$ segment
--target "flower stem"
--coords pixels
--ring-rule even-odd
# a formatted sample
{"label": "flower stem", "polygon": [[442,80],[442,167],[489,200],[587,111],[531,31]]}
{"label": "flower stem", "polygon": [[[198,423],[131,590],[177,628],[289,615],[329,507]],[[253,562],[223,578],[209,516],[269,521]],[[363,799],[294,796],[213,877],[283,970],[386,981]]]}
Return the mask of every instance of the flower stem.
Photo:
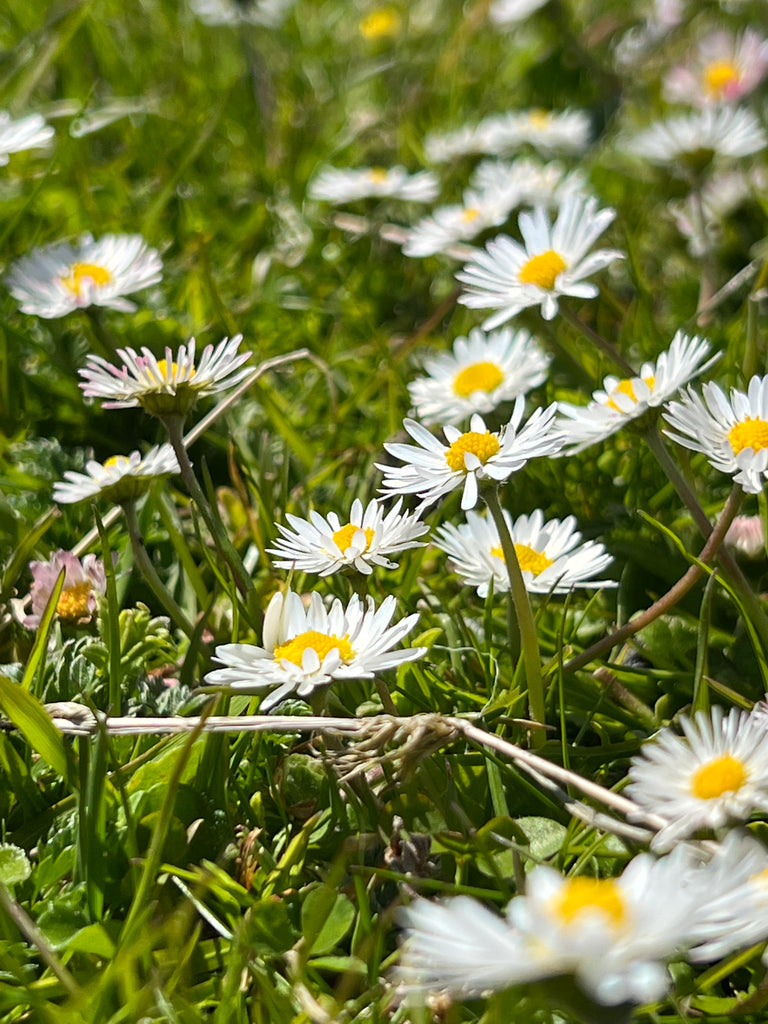
{"label": "flower stem", "polygon": [[194,627],[161,580],[154,568],[142,541],[135,505],[131,499],[122,503],[134,558],[148,585],[157,599],[176,625],[191,639],[194,632]]}
{"label": "flower stem", "polygon": [[[502,511],[497,488],[493,485],[483,489],[483,497],[498,531],[509,580],[511,601],[514,608],[522,651],[527,687],[530,719],[540,725],[545,725],[546,715],[540,654],[535,621],[513,540]],[[545,738],[544,730],[532,730],[532,742],[534,746],[542,745]],[[514,649],[517,640],[510,636],[510,646]]]}
{"label": "flower stem", "polygon": [[182,477],[191,497],[203,518],[213,540],[221,555],[230,567],[238,590],[244,598],[252,588],[251,581],[240,557],[225,530],[221,528],[197,479],[185,445],[183,433],[183,416],[172,415],[161,418],[178,461]]}
{"label": "flower stem", "polygon": [[559,304],[559,312],[568,323],[585,336],[617,366],[625,376],[630,377],[636,376],[634,369],[613,346],[610,342],[579,318],[566,302],[561,300]]}

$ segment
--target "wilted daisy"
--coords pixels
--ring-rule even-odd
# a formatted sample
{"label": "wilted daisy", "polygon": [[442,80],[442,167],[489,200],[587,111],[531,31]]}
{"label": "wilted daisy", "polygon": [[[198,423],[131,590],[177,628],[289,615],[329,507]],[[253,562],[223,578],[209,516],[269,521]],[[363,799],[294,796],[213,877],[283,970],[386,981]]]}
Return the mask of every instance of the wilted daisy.
{"label": "wilted daisy", "polygon": [[455,424],[475,413],[488,414],[503,403],[524,394],[545,381],[551,358],[527,331],[508,328],[486,334],[479,328],[473,328],[467,337],[458,337],[454,342],[452,352],[425,359],[424,368],[428,375],[417,379],[407,386],[417,416],[425,424],[442,423]]}
{"label": "wilted daisy", "polygon": [[96,242],[90,234],[83,234],[75,246],[62,242],[38,249],[14,262],[6,279],[7,288],[18,301],[23,312],[46,318],[62,317],[76,309],[94,305],[107,307],[123,312],[136,310],[135,304],[125,299],[125,295],[157,283],[161,278],[162,263],[156,250],[149,248],[141,235],[105,235]]}
{"label": "wilted daisy", "polygon": [[263,647],[242,643],[227,644],[216,648],[214,660],[225,666],[206,675],[207,683],[250,693],[268,693],[261,703],[261,710],[267,711],[291,694],[304,698],[310,696],[314,690],[335,680],[372,678],[377,673],[420,658],[426,652],[425,648],[390,650],[403,639],[416,623],[419,615],[413,614],[390,626],[396,607],[396,598],[388,596],[377,609],[370,597],[363,603],[355,594],[345,609],[337,598],[328,610],[318,592],[313,592],[308,609],[297,592],[276,593],[268,606],[263,625]]}
{"label": "wilted daisy", "polygon": [[549,0],[494,0],[489,9],[489,18],[496,26],[505,27],[515,25],[529,17],[533,13],[545,5]]}
{"label": "wilted daisy", "polygon": [[521,157],[511,161],[492,159],[483,160],[476,168],[470,180],[470,187],[476,191],[501,197],[509,210],[517,206],[545,206],[560,205],[569,195],[586,192],[587,186],[586,176],[581,170],[567,171],[563,165],[556,162],[541,164],[527,157]]}
{"label": "wilted daisy", "polygon": [[723,229],[728,217],[746,201],[756,194],[760,195],[768,184],[763,168],[753,168],[747,173],[738,168],[710,174],[697,195],[690,195],[682,200],[671,200],[666,207],[673,218],[679,232],[688,242],[688,250],[694,257],[701,257],[711,252],[722,241]]}
{"label": "wilted daisy", "polygon": [[560,413],[567,419],[559,424],[568,439],[566,449],[570,455],[612,435],[631,421],[637,419],[650,409],[658,408],[692,377],[705,371],[719,358],[719,353],[705,362],[710,346],[706,340],[687,336],[679,330],[675,335],[668,350],[660,355],[655,362],[644,363],[638,376],[624,379],[609,375],[604,379],[603,388],[593,393],[592,401],[586,407],[564,402],[558,403]]}
{"label": "wilted daisy", "polygon": [[685,115],[677,115],[655,123],[626,140],[623,147],[625,151],[654,163],[669,166],[671,170],[686,176],[690,171],[699,171],[715,158],[737,158],[749,156],[763,150],[768,142],[764,131],[754,114],[746,109],[727,108],[710,108]]}
{"label": "wilted daisy", "polygon": [[217,346],[205,346],[197,366],[195,362],[195,338],[180,347],[175,355],[167,346],[164,358],[159,359],[144,346],[140,354],[132,348],[116,349],[123,365],[118,368],[99,355],[88,354],[88,365],[78,371],[83,380],[80,385],[86,397],[103,399],[104,408],[126,408],[141,406],[153,415],[185,414],[198,398],[219,392],[236,385],[252,371],[242,366],[250,358],[251,352],[237,353],[243,336],[239,334],[231,339],[224,338]]}
{"label": "wilted daisy", "polygon": [[53,498],[57,503],[73,503],[97,497],[116,503],[135,498],[146,492],[153,480],[180,472],[176,456],[170,444],[166,443],[152,448],[142,457],[138,451],[133,451],[127,456],[119,455],[110,457],[103,464],[93,460],[86,462],[86,473],[65,471],[65,482],[54,483]]}
{"label": "wilted daisy", "polygon": [[277,557],[275,564],[278,568],[290,569],[327,576],[345,569],[354,569],[366,575],[371,574],[375,565],[390,569],[398,567],[387,556],[412,548],[422,546],[418,539],[424,535],[429,527],[419,520],[418,513],[399,513],[403,501],[399,499],[387,515],[380,501],[373,500],[364,508],[359,499],[354,499],[348,521],[343,521],[333,511],[325,518],[314,510],[310,512],[309,521],[288,513],[286,517],[292,529],[276,524],[281,536],[268,551]]}
{"label": "wilted daisy", "polygon": [[503,234],[492,240],[456,277],[468,287],[458,301],[471,308],[498,309],[482,325],[487,331],[501,324],[529,306],[540,305],[543,318],[550,321],[558,313],[558,295],[592,298],[598,294],[597,286],[583,280],[623,256],[618,250],[604,249],[589,252],[590,247],[614,219],[616,213],[611,209],[598,210],[595,198],[575,195],[565,199],[553,226],[544,207],[538,207],[531,213],[522,213],[519,218],[519,227],[523,240],[523,245]]}
{"label": "wilted daisy", "polygon": [[401,165],[389,168],[371,167],[352,169],[322,168],[308,185],[309,198],[337,203],[344,203],[369,198],[391,198],[423,202],[431,202],[439,193],[439,183],[435,175],[428,170],[411,174]]}
{"label": "wilted daisy", "polygon": [[666,100],[703,107],[711,105],[736,102],[754,90],[768,72],[768,41],[752,29],[747,29],[737,37],[726,31],[717,31],[700,40],[695,53],[686,63],[675,67],[663,78],[663,92]]}
{"label": "wilted daisy", "polygon": [[62,588],[56,607],[56,613],[60,620],[72,624],[84,624],[91,620],[97,610],[97,596],[106,593],[106,578],[103,563],[93,554],[86,554],[82,561],[69,551],[60,550],[53,553],[48,561],[31,561],[30,566],[32,581],[28,597],[24,603],[30,603],[30,612],[21,620],[24,626],[32,629],[37,628],[62,570],[65,574]]}
{"label": "wilted daisy", "polygon": [[725,535],[724,543],[732,548],[739,554],[751,559],[766,557],[766,542],[762,517],[758,515],[741,515],[734,518]]}
{"label": "wilted daisy", "polygon": [[463,203],[440,206],[408,230],[407,237],[402,246],[403,254],[413,257],[423,257],[442,252],[453,243],[472,239],[488,228],[505,222],[514,203],[510,204],[507,194],[496,192],[475,192],[469,191],[464,194]]}
{"label": "wilted daisy", "polygon": [[397,979],[408,989],[443,989],[464,999],[551,977],[570,974],[587,995],[601,1004],[646,1003],[662,998],[671,981],[663,962],[674,955],[685,943],[694,907],[693,892],[684,884],[695,866],[694,855],[683,846],[659,860],[646,853],[634,858],[619,878],[563,877],[551,867],[537,866],[526,877],[526,894],[512,898],[504,919],[465,895],[436,904],[420,898],[399,914],[408,930]]}
{"label": "wilted daisy", "polygon": [[[510,532],[526,588],[531,593],[566,593],[575,587],[596,588],[617,586],[616,582],[595,579],[613,560],[601,543],[589,541],[581,543],[581,535],[576,529],[575,516],[545,522],[542,510],[535,510],[530,516],[522,515],[514,522],[504,509],[504,517]],[[495,594],[509,590],[509,578],[499,535],[493,520],[470,510],[465,525],[444,524],[437,529],[437,545],[450,556],[451,567],[466,585],[474,587],[481,598],[487,597],[492,580]]]}
{"label": "wilted daisy", "polygon": [[663,431],[671,438],[686,448],[703,453],[714,467],[724,473],[733,475],[735,480],[746,492],[758,494],[762,491],[768,471],[768,377],[754,376],[749,383],[747,393],[731,388],[730,400],[717,384],[710,382],[703,385],[701,398],[690,386],[683,392],[681,400],[669,402],[663,414],[671,429]]}
{"label": "wilted daisy", "polygon": [[42,116],[38,114],[28,115],[17,120],[12,120],[8,112],[0,111],[0,166],[6,165],[9,161],[9,155],[20,151],[47,146],[54,136],[54,129],[47,124]]}
{"label": "wilted daisy", "polygon": [[654,837],[651,847],[660,850],[668,849],[677,841],[704,829],[717,829],[727,824],[747,820],[754,810],[768,810],[768,730],[759,716],[734,709],[725,717],[722,708],[715,706],[710,713],[699,711],[692,718],[680,717],[683,738],[669,728],[662,729],[653,740],[645,745],[630,767],[627,794],[643,811],[659,816],[668,822]]}
{"label": "wilted daisy", "polygon": [[524,397],[517,398],[510,422],[497,432],[488,431],[480,415],[472,415],[469,431],[462,433],[456,426],[444,425],[443,432],[448,444],[443,444],[421,424],[406,418],[402,426],[417,444],[388,443],[384,445],[388,453],[406,464],[402,468],[377,464],[384,474],[384,481],[381,491],[386,497],[415,492],[428,504],[457,488],[462,487],[461,507],[466,510],[475,506],[479,495],[479,483],[485,480],[500,482],[524,467],[529,459],[553,454],[560,450],[564,439],[554,426],[556,404],[534,410],[526,425],[519,430],[524,408]]}

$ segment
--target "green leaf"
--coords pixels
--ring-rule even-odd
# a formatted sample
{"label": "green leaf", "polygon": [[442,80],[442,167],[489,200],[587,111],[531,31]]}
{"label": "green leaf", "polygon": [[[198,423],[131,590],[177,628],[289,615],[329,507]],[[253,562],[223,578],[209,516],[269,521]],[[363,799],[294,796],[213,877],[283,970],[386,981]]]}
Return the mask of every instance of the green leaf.
{"label": "green leaf", "polygon": [[30,693],[21,686],[4,676],[0,676],[0,705],[7,716],[21,732],[30,745],[61,777],[74,783],[74,775],[70,770],[71,756],[63,738],[53,724],[49,716],[39,701]]}
{"label": "green leaf", "polygon": [[328,953],[342,941],[351,929],[355,916],[355,908],[349,898],[326,885],[319,885],[308,893],[303,903],[301,917],[302,931],[310,953],[319,954]]}
{"label": "green leaf", "polygon": [[17,846],[5,843],[0,845],[0,882],[9,888],[24,881],[31,875],[31,865],[24,850]]}

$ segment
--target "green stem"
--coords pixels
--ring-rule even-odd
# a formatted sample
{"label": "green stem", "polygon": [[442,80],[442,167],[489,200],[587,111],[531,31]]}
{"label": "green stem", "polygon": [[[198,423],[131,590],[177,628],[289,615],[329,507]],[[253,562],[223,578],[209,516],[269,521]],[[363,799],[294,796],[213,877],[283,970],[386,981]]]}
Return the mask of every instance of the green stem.
{"label": "green stem", "polygon": [[633,368],[614,347],[611,343],[578,317],[568,304],[561,299],[559,306],[560,315],[572,326],[578,331],[584,335],[618,367],[625,376],[635,378],[636,374]]}
{"label": "green stem", "polygon": [[[482,495],[497,528],[509,579],[511,600],[513,604],[521,643],[527,686],[530,719],[543,727],[546,720],[544,692],[540,654],[535,620],[512,537],[503,514],[496,486],[492,485],[483,489]],[[544,730],[532,730],[532,742],[534,746],[542,745],[545,738]],[[509,645],[513,646],[514,641],[511,636]]]}
{"label": "green stem", "polygon": [[126,500],[123,505],[130,541],[135,561],[146,581],[156,598],[178,627],[191,639],[194,632],[194,627],[161,580],[154,568],[143,543],[136,512],[135,503],[131,500]]}
{"label": "green stem", "polygon": [[237,587],[244,598],[252,588],[251,581],[239,555],[224,529],[221,528],[197,479],[184,442],[183,429],[184,418],[179,415],[171,415],[161,418],[178,461],[182,477],[192,499],[202,515],[214,543],[231,570]]}

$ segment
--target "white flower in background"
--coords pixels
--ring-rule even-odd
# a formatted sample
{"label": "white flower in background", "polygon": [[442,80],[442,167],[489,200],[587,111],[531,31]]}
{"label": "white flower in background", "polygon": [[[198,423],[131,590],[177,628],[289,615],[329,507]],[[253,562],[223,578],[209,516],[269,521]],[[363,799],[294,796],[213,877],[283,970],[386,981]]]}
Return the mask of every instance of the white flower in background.
{"label": "white flower in background", "polygon": [[242,334],[229,339],[225,338],[217,346],[209,345],[203,349],[199,362],[195,363],[195,338],[180,347],[175,355],[170,348],[166,348],[164,358],[159,359],[145,346],[140,354],[132,348],[116,349],[123,365],[118,368],[99,355],[88,354],[88,365],[78,371],[83,379],[80,384],[86,397],[103,399],[104,408],[127,408],[139,406],[156,415],[187,412],[198,398],[220,392],[236,385],[251,372],[251,367],[241,368],[250,357],[250,352],[239,353]]}
{"label": "white flower in background", "polygon": [[767,143],[765,132],[752,112],[744,109],[727,107],[723,108],[709,108],[686,115],[676,115],[655,123],[624,141],[623,151],[657,164],[666,165],[682,174],[687,173],[688,168],[700,168],[715,158],[733,159],[752,155],[764,149]]}
{"label": "white flower in background", "polygon": [[549,0],[494,0],[489,9],[489,18],[496,25],[502,28],[515,25],[524,20],[546,4]]}
{"label": "white flower in background", "polygon": [[106,594],[106,578],[103,563],[93,554],[86,554],[82,561],[69,551],[60,550],[53,553],[48,561],[32,561],[29,566],[32,576],[32,582],[29,594],[24,603],[30,605],[30,613],[23,618],[22,624],[29,629],[37,629],[62,569],[65,573],[62,589],[56,607],[56,613],[60,620],[72,624],[84,624],[92,619],[97,609],[97,595]]}
{"label": "white flower in background", "polygon": [[467,337],[457,337],[451,351],[426,359],[423,365],[427,375],[408,384],[409,395],[417,416],[425,424],[444,423],[455,424],[475,413],[488,414],[503,403],[524,395],[546,379],[551,357],[527,331],[508,328],[486,334],[479,328],[473,328]]}
{"label": "white flower in background", "polygon": [[308,194],[310,198],[335,203],[346,203],[368,198],[387,198],[423,202],[429,202],[435,199],[439,192],[439,183],[435,175],[428,170],[410,174],[402,165],[389,168],[370,167],[353,169],[322,168],[309,183]]}
{"label": "white flower in background", "polygon": [[703,385],[701,398],[690,386],[683,392],[681,400],[669,402],[662,414],[671,428],[664,431],[670,438],[687,448],[703,453],[712,465],[721,472],[733,475],[735,480],[746,492],[758,494],[762,491],[768,471],[768,377],[754,376],[749,383],[747,393],[731,388],[730,400],[717,384],[710,382]]}
{"label": "white flower in background", "polygon": [[567,171],[563,165],[552,161],[543,165],[527,156],[510,161],[487,159],[478,164],[470,180],[470,187],[477,191],[502,197],[509,210],[519,206],[550,206],[562,204],[568,196],[587,191],[587,179],[581,170]]}
{"label": "white flower in background", "polygon": [[363,603],[355,594],[345,609],[337,598],[328,610],[317,592],[312,593],[309,608],[305,607],[299,594],[289,591],[285,594],[276,593],[268,606],[263,625],[263,647],[242,643],[227,644],[216,648],[214,660],[225,666],[206,675],[206,682],[249,693],[268,693],[261,703],[261,711],[267,711],[292,693],[301,698],[309,697],[317,688],[335,680],[372,678],[375,674],[422,657],[427,648],[390,649],[402,640],[418,621],[418,614],[413,614],[390,626],[396,607],[396,598],[388,596],[377,609],[370,597]]}
{"label": "white flower in background", "polygon": [[18,152],[47,146],[54,137],[54,129],[46,123],[43,117],[38,114],[31,114],[17,120],[12,120],[10,114],[4,111],[0,111],[0,166],[6,165],[9,161],[9,155]]}
{"label": "white flower in background", "polygon": [[475,125],[469,125],[447,132],[429,132],[424,141],[424,149],[425,159],[430,163],[446,163],[465,156],[480,153],[488,153],[493,154],[498,152],[495,146],[495,138],[481,122]]}
{"label": "white flower in background", "polygon": [[721,243],[724,224],[730,214],[756,194],[761,194],[766,188],[766,176],[762,168],[754,168],[748,174],[738,170],[720,171],[708,176],[700,191],[700,196],[689,195],[683,200],[672,200],[667,204],[667,208],[682,236],[688,240],[688,251],[697,258],[708,254]]}
{"label": "white flower in background", "polygon": [[683,738],[669,728],[663,728],[652,741],[644,745],[639,755],[632,759],[626,793],[644,812],[649,812],[666,820],[668,824],[658,831],[651,842],[652,849],[664,850],[702,829],[718,829],[725,825],[746,820],[756,810],[768,811],[768,731],[765,720],[759,716],[734,709],[725,717],[722,708],[715,706],[710,713],[700,711],[691,718],[680,717]]}
{"label": "white flower in background", "polygon": [[401,468],[377,464],[385,475],[381,491],[386,497],[415,492],[428,505],[456,488],[462,488],[461,508],[466,510],[475,506],[479,496],[479,483],[486,480],[500,482],[524,467],[531,458],[551,455],[560,450],[564,439],[554,427],[556,405],[537,409],[520,430],[525,401],[521,395],[517,400],[509,423],[497,432],[488,431],[480,415],[472,415],[469,431],[462,433],[456,426],[444,425],[443,432],[448,444],[444,445],[420,423],[406,418],[402,426],[417,444],[388,443],[383,445],[389,454],[405,463]]}
{"label": "white flower in background", "polygon": [[588,250],[616,217],[613,209],[598,210],[596,198],[574,195],[565,200],[552,226],[544,207],[538,207],[531,213],[520,213],[519,225],[523,245],[503,234],[492,240],[455,276],[468,287],[459,298],[459,302],[471,308],[499,310],[483,322],[483,329],[489,330],[500,325],[527,307],[540,305],[543,318],[550,321],[558,313],[558,296],[567,295],[582,298],[592,298],[598,294],[597,286],[584,280],[624,255],[613,249]]}
{"label": "white flower in background", "polygon": [[461,204],[452,204],[439,207],[408,230],[406,239],[402,246],[403,254],[412,257],[423,257],[444,252],[446,248],[454,243],[471,239],[489,227],[495,227],[505,222],[512,207],[503,194],[488,192],[476,192],[466,191]]}
{"label": "white flower in background", "polygon": [[295,0],[190,0],[191,11],[205,24],[213,26],[244,25],[254,25],[266,27],[278,27],[285,19]]}
{"label": "white flower in background", "polygon": [[149,248],[141,235],[105,235],[96,242],[90,234],[83,234],[75,246],[62,242],[38,249],[13,264],[6,278],[7,288],[19,302],[22,312],[46,318],[62,317],[76,309],[94,305],[107,307],[123,312],[132,312],[137,308],[135,304],[125,299],[125,295],[155,284],[161,280],[162,263],[156,250]]}
{"label": "white flower in background", "polygon": [[732,548],[739,554],[751,559],[766,557],[766,543],[762,519],[761,515],[741,515],[734,518],[725,535],[724,543]]}
{"label": "white flower in background", "polygon": [[697,865],[696,855],[683,846],[661,860],[645,853],[634,858],[619,878],[564,877],[547,866],[535,866],[526,877],[526,894],[512,898],[504,919],[464,895],[438,904],[420,898],[399,914],[408,930],[397,977],[406,989],[443,989],[460,998],[478,997],[492,991],[562,975],[570,975],[591,998],[604,1005],[651,1002],[663,997],[671,981],[663,962],[684,946],[695,906],[693,890],[686,882]]}
{"label": "white flower in background", "polygon": [[146,492],[154,479],[180,472],[176,456],[170,444],[166,443],[152,448],[142,457],[138,451],[134,451],[128,456],[117,455],[109,458],[103,464],[93,460],[86,462],[86,474],[67,470],[64,475],[66,481],[54,483],[53,498],[57,503],[75,503],[86,499],[99,497],[116,503],[137,497]]}
{"label": "white flower in background", "polygon": [[650,4],[644,3],[643,7],[647,12],[645,22],[630,29],[624,35],[614,46],[614,59],[617,67],[626,71],[639,63],[647,60],[649,50],[663,41],[671,30],[681,23],[685,15],[686,0],[653,0]]}
{"label": "white flower in background", "polygon": [[277,557],[274,564],[280,568],[327,576],[346,569],[354,569],[365,575],[371,574],[375,565],[392,570],[398,566],[386,556],[423,545],[418,539],[427,532],[428,526],[420,521],[418,513],[400,513],[402,499],[386,514],[380,501],[373,500],[364,508],[359,499],[354,499],[348,521],[343,522],[335,512],[325,517],[313,510],[307,520],[291,514],[285,514],[291,528],[276,524],[281,536],[268,551]]}
{"label": "white flower in background", "polygon": [[672,69],[663,79],[663,93],[666,100],[702,107],[715,104],[734,103],[753,91],[768,72],[768,40],[749,28],[736,37],[727,31],[717,31],[699,41],[696,51],[688,62]]}
{"label": "white flower in background", "polygon": [[705,362],[710,347],[707,341],[698,337],[690,337],[679,331],[675,335],[668,350],[660,354],[656,361],[644,363],[637,377],[622,379],[608,375],[604,380],[602,389],[594,392],[590,404],[583,406],[562,402],[558,403],[560,414],[566,418],[560,422],[560,427],[567,437],[566,451],[569,455],[580,451],[614,434],[631,421],[637,419],[650,409],[659,407],[693,377],[708,370],[721,355],[716,354]]}
{"label": "white flower in background", "polygon": [[[616,582],[595,579],[613,560],[602,544],[590,541],[581,543],[581,535],[576,529],[575,516],[545,522],[542,510],[536,510],[530,516],[522,515],[514,522],[505,510],[504,517],[510,532],[527,590],[531,593],[546,594],[550,593],[563,594],[576,587],[597,588],[617,586]],[[507,568],[497,529],[492,519],[468,510],[466,523],[458,526],[447,524],[438,527],[436,544],[450,556],[452,570],[457,572],[465,584],[475,588],[479,597],[486,598],[492,580],[495,595],[510,589]]]}
{"label": "white flower in background", "polygon": [[479,125],[480,132],[488,140],[484,152],[496,154],[514,152],[526,144],[544,154],[562,154],[577,155],[583,153],[589,145],[591,134],[591,123],[588,115],[582,111],[549,111],[537,108],[487,116]]}

